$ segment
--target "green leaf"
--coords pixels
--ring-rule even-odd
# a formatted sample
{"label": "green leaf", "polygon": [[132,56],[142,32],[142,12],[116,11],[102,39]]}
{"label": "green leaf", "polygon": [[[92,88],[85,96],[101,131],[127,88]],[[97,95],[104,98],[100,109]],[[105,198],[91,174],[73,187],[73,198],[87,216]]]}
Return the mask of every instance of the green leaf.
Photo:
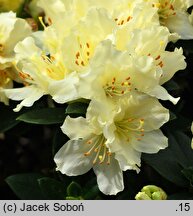
{"label": "green leaf", "polygon": [[20,199],[29,200],[34,199],[38,199],[42,200],[46,198],[45,197],[42,192],[40,188],[38,183],[38,179],[43,177],[42,175],[33,173],[28,173],[26,174],[19,174],[10,176],[5,179],[5,180],[10,187],[14,192]]}
{"label": "green leaf", "polygon": [[189,180],[192,185],[193,185],[193,167],[190,167],[183,169],[182,172],[187,179]]}
{"label": "green leaf", "polygon": [[23,121],[27,123],[38,124],[44,125],[55,124],[59,124],[63,123],[64,120],[66,116],[65,111],[63,108],[43,108],[41,109],[33,110],[25,113],[21,115],[16,119],[22,121]]}
{"label": "green leaf", "polygon": [[143,154],[143,160],[152,167],[161,175],[168,180],[174,183],[179,186],[186,187],[190,186],[188,181],[182,173],[181,170],[182,170],[187,167],[193,165],[193,151],[191,151],[190,141],[186,135],[181,132],[175,132],[171,133],[171,131],[168,136],[169,140],[169,147],[164,150],[159,151],[157,154]]}
{"label": "green leaf", "polygon": [[87,191],[88,192],[84,194],[83,197],[85,200],[91,200],[92,198],[92,200],[96,198],[100,193],[98,186],[99,185],[94,185],[94,186],[88,189]]}
{"label": "green leaf", "polygon": [[67,188],[67,196],[70,197],[77,197],[81,196],[82,192],[82,190],[81,186],[77,183],[73,181],[72,181],[68,187]]}
{"label": "green leaf", "polygon": [[38,179],[38,181],[39,185],[43,194],[45,195],[46,199],[55,200],[60,200],[65,199],[66,193],[66,189],[64,183],[61,182],[51,178],[45,177]]}
{"label": "green leaf", "polygon": [[92,200],[96,198],[100,193],[96,180],[96,177],[92,178],[90,178],[92,179],[87,182],[86,183],[84,188],[83,189],[82,195],[85,200],[89,200],[93,199]]}
{"label": "green leaf", "polygon": [[73,117],[76,117],[81,115],[85,115],[87,110],[88,105],[87,103],[75,102],[74,103],[70,103],[66,109],[66,114],[68,114]]}
{"label": "green leaf", "polygon": [[20,122],[16,120],[17,116],[21,114],[17,113],[16,114],[13,110],[8,107],[1,104],[0,109],[0,133],[5,132],[10,129],[17,125]]}

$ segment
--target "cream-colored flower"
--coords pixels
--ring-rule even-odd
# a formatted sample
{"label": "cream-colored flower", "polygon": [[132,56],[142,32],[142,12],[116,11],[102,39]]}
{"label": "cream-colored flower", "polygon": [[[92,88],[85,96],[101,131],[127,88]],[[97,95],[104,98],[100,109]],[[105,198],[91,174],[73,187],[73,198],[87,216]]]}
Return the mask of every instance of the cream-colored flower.
{"label": "cream-colored flower", "polygon": [[102,107],[101,102],[96,101],[92,101],[88,109],[92,114],[89,119],[93,118],[97,120],[104,127],[103,130],[104,135],[107,140],[106,145],[108,146],[112,153],[115,153],[115,159],[118,160],[122,170],[133,169],[138,171],[141,163],[140,157],[142,152],[147,153],[157,153],[160,149],[164,149],[168,146],[167,139],[163,134],[159,128],[165,123],[169,120],[169,111],[160,104],[157,99],[149,97],[148,95],[136,93],[132,93],[129,97],[126,96],[118,100],[117,104],[115,105],[117,108],[110,107],[111,111],[108,111],[114,113],[113,117],[106,119],[102,116],[105,116],[104,112],[108,112]]}
{"label": "cream-colored flower", "polygon": [[[183,56],[183,52],[182,48],[178,49],[177,48],[173,51],[167,51],[165,50],[169,41],[174,39],[175,35],[170,34],[166,27],[158,26],[154,25],[154,26],[148,28],[140,29],[136,29],[132,32],[131,37],[126,39],[121,37],[117,37],[116,47],[121,50],[127,50],[133,55],[140,56],[148,56],[152,58],[153,64],[152,68],[159,74],[160,78],[159,84],[161,85],[171,79],[177,71],[185,69],[186,67],[185,57]],[[155,87],[154,89],[151,89],[151,92],[145,92],[151,95],[163,100],[171,100],[175,105],[180,98],[174,98],[168,95],[164,89],[159,87]],[[146,83],[144,81],[144,86]],[[124,43],[121,42],[124,41]]]}
{"label": "cream-colored flower", "polygon": [[136,54],[140,56],[143,55],[147,55],[152,57],[154,61],[155,66],[163,71],[161,76],[160,79],[160,84],[162,84],[170,80],[177,71],[185,69],[186,65],[185,58],[183,54],[182,48],[178,49],[177,48],[173,51],[166,51],[166,47],[168,43],[169,42],[170,42],[171,35],[168,31],[167,28],[163,27],[153,26],[153,27],[141,30],[136,30],[134,31],[132,40],[129,41],[127,45],[127,49],[132,53],[133,52],[138,53]]}
{"label": "cream-colored flower", "polygon": [[18,111],[24,106],[30,106],[41,97],[46,94],[50,94],[56,102],[60,103],[64,103],[70,100],[76,99],[76,91],[74,85],[78,80],[77,76],[75,72],[68,74],[65,67],[62,62],[59,61],[52,56],[46,55],[46,53],[39,48],[35,43],[35,41],[32,37],[28,37],[21,42],[19,42],[15,48],[16,56],[18,62],[17,66],[19,75],[25,87],[19,88],[10,89],[5,90],[5,94],[11,99],[16,101],[23,100],[13,111]]}
{"label": "cream-colored flower", "polygon": [[114,195],[123,190],[124,187],[123,182],[123,176],[122,171],[118,162],[115,158],[114,154],[111,153],[106,145],[106,140],[102,132],[101,128],[94,124],[97,123],[91,119],[87,120],[81,117],[75,119],[67,117],[62,127],[62,131],[70,137],[70,140],[55,154],[54,160],[57,166],[57,170],[66,175],[73,176],[81,175],[87,172],[92,168],[97,176],[97,180],[99,188],[104,194],[110,195]]}
{"label": "cream-colored flower", "polygon": [[14,59],[14,48],[17,43],[18,42],[31,34],[31,29],[30,27],[25,20],[18,18],[16,18],[16,14],[12,12],[8,12],[6,13],[1,13],[0,16],[0,67],[1,71],[3,69],[11,66]]}
{"label": "cream-colored flower", "polygon": [[90,59],[94,56],[95,50],[99,43],[110,36],[116,24],[108,17],[106,10],[102,9],[91,9],[85,17],[72,29],[70,35],[64,39],[61,49],[63,50],[64,57],[63,58],[66,64],[70,71],[84,72],[86,67],[89,66]]}
{"label": "cream-colored flower", "polygon": [[181,37],[183,39],[192,39],[193,37],[193,27],[190,21],[189,20],[189,15],[187,11],[188,8],[193,5],[193,1],[191,0],[147,0],[153,7],[157,7],[158,9],[158,13],[161,26],[162,25],[166,26],[171,32],[178,33]]}
{"label": "cream-colored flower", "polygon": [[39,0],[37,4],[39,7],[43,9],[46,15],[46,22],[50,25],[55,28],[56,33],[60,38],[61,39],[67,35],[70,31],[80,20],[83,17],[87,14],[89,8],[88,5],[88,1],[82,1],[80,4],[79,0],[50,0],[49,2],[45,0]]}
{"label": "cream-colored flower", "polygon": [[[169,95],[167,91],[160,85],[160,79],[163,73],[161,69],[160,63],[161,59],[154,60],[157,58],[144,53],[140,54],[137,53],[138,51],[136,46],[136,52],[131,49],[131,51],[119,51],[115,49],[115,48],[109,40],[105,40],[97,48],[94,56],[90,62],[90,66],[86,72],[80,76],[80,81],[78,87],[78,92],[80,96],[89,99],[96,99],[101,101],[109,99],[117,100],[117,97],[121,97],[124,95],[128,94],[132,91],[137,91],[145,93],[163,100],[170,100],[175,103],[179,99],[176,99]],[[146,46],[148,43],[141,43],[144,41],[139,41],[143,47],[145,53],[145,48],[150,49],[155,57],[157,52],[156,47],[150,47]],[[136,45],[134,40],[134,46]]]}
{"label": "cream-colored flower", "polygon": [[81,117],[77,118],[73,118],[67,117],[64,122],[63,126],[61,128],[64,133],[68,135],[70,139],[58,152],[54,158],[58,170],[64,174],[74,176],[83,174],[93,168],[96,175],[99,188],[104,194],[115,194],[123,189],[123,183],[122,170],[134,169],[139,172],[141,152],[150,153],[155,153],[167,147],[167,139],[159,129],[169,118],[168,110],[162,107],[156,99],[143,95],[134,94],[133,96],[127,97],[122,100],[118,101],[118,104],[104,102],[103,105],[100,101],[92,100],[87,110],[86,119]]}

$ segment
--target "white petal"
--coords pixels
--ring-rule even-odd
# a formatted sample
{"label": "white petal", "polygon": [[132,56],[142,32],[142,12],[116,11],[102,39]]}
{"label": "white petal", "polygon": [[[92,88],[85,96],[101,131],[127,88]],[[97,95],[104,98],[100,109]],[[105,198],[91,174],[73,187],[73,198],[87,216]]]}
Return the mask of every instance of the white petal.
{"label": "white petal", "polygon": [[76,139],[88,137],[89,135],[92,131],[85,118],[81,117],[75,118],[70,118],[68,115],[65,120],[63,125],[61,127],[62,131],[71,139],[77,140]]}
{"label": "white petal", "polygon": [[117,160],[116,160],[112,158],[111,163],[108,165],[105,163],[94,166],[93,169],[97,177],[97,181],[100,191],[107,195],[116,195],[116,194],[124,189],[123,176],[122,172],[118,163]]}
{"label": "white petal", "polygon": [[112,152],[115,152],[115,159],[117,159],[118,160],[122,170],[124,170],[124,167],[132,166],[136,165],[140,166],[141,162],[140,156],[141,158],[141,153],[137,151],[132,147],[131,143],[122,139],[123,140],[118,140],[117,138],[117,140],[113,142],[108,144],[109,147]]}
{"label": "white petal", "polygon": [[70,140],[65,144],[64,144],[62,148],[57,152],[54,158],[54,160],[57,166],[56,170],[60,171],[62,173],[70,176],[74,176],[81,175],[85,173],[91,169],[93,165],[92,160],[93,162],[93,158],[89,156],[84,156],[84,152],[85,153],[89,150],[90,146],[86,144],[84,140]]}
{"label": "white petal", "polygon": [[51,82],[49,86],[48,92],[52,95],[54,101],[55,101],[58,103],[64,103],[77,99],[77,92],[75,88],[75,85],[78,81],[78,77],[72,74],[62,80],[54,81]]}
{"label": "white petal", "polygon": [[167,19],[166,25],[169,29],[171,32],[175,32],[179,34],[181,37],[181,39],[193,39],[193,27],[190,22],[188,17],[188,13],[182,12],[177,12],[175,16],[172,16]]}
{"label": "white petal", "polygon": [[15,56],[19,59],[22,58],[26,59],[24,58],[29,58],[33,56],[34,54],[38,54],[38,56],[41,52],[41,50],[35,45],[35,41],[34,38],[30,37],[25,38],[23,41],[22,41],[17,44],[14,49],[14,51],[15,51],[17,55]]}
{"label": "white petal", "polygon": [[133,140],[132,144],[133,148],[134,148],[138,151],[146,153],[157,153],[159,150],[164,149],[167,147],[168,147],[168,141],[167,137],[165,137],[161,131],[162,130],[154,130],[156,131],[146,132],[144,137],[139,141],[137,140]]}
{"label": "white petal", "polygon": [[167,51],[162,54],[161,57],[164,63],[163,68],[162,67],[163,72],[162,77],[160,79],[160,83],[161,85],[171,79],[173,76],[177,71],[185,69],[186,67],[185,57],[183,56],[183,52],[182,48],[178,49],[177,48],[173,51],[175,52],[167,52]]}
{"label": "white petal", "polygon": [[173,104],[177,104],[177,103],[180,99],[179,97],[177,98],[172,97],[167,91],[167,90],[163,88],[164,87],[157,85],[159,86],[157,86],[149,92],[148,93],[149,95],[157,98],[163,100],[168,100],[172,102]]}
{"label": "white petal", "polygon": [[146,131],[150,131],[158,129],[165,123],[169,120],[169,110],[162,106],[157,99],[144,94],[135,93],[132,93],[131,97],[126,100],[124,99],[119,101],[119,105],[121,105],[121,111],[129,118],[144,119],[144,123],[143,127]]}
{"label": "white petal", "polygon": [[44,95],[44,92],[41,90],[37,88],[30,86],[28,87],[18,88],[12,89],[8,89],[4,91],[7,97],[13,100],[19,101],[20,100],[24,100],[21,103],[17,105],[17,107],[13,110],[16,112],[20,111],[23,106],[28,107],[32,106],[34,103],[36,101]]}

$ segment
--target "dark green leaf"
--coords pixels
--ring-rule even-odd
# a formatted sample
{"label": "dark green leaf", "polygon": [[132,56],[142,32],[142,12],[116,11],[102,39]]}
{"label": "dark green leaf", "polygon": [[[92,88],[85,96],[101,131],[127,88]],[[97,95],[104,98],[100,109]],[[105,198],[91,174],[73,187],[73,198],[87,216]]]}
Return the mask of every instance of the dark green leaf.
{"label": "dark green leaf", "polygon": [[46,177],[38,179],[38,181],[39,185],[43,194],[45,195],[46,199],[55,200],[60,200],[65,199],[66,193],[66,189],[64,183],[58,181],[54,179]]}
{"label": "dark green leaf", "polygon": [[33,173],[30,173],[26,174],[19,174],[10,176],[5,179],[5,180],[10,187],[14,192],[20,199],[24,199],[28,200],[33,199],[45,199],[45,197],[41,191],[41,190],[38,183],[38,179],[43,177],[42,175]]}
{"label": "dark green leaf", "polygon": [[183,169],[182,172],[187,179],[191,182],[192,185],[193,183],[193,167],[190,167]]}
{"label": "dark green leaf", "polygon": [[20,114],[13,111],[13,110],[6,106],[3,106],[1,103],[0,110],[0,133],[4,132],[12,128],[18,124],[20,122],[16,120],[16,119]]}
{"label": "dark green leaf", "polygon": [[22,121],[29,123],[36,124],[46,125],[53,124],[59,124],[63,123],[64,120],[66,116],[65,111],[63,108],[43,108],[41,109],[33,110],[25,113],[21,115],[16,119]]}
{"label": "dark green leaf", "polygon": [[83,189],[82,195],[85,200],[94,199],[100,194],[100,192],[96,181],[96,177],[92,178],[90,178],[92,179],[87,182],[86,183]]}
{"label": "dark green leaf", "polygon": [[67,196],[70,197],[77,197],[81,196],[82,192],[81,186],[77,183],[75,182],[71,182],[69,186],[67,188]]}
{"label": "dark green leaf", "polygon": [[[187,187],[189,186],[189,182],[188,181],[184,176],[181,171],[182,170],[192,164],[193,166],[193,151],[191,151],[190,143],[185,134],[176,132],[176,133],[171,134],[171,132],[168,136],[169,140],[169,147],[164,150],[159,151],[157,154],[143,154],[143,158],[145,162],[151,166],[161,175],[170,181],[174,183],[179,186]],[[192,157],[191,159],[189,158]]]}
{"label": "dark green leaf", "polygon": [[70,103],[66,109],[66,114],[72,115],[72,118],[74,113],[75,115],[76,116],[85,115],[87,110],[88,104],[86,103],[77,102],[73,103]]}
{"label": "dark green leaf", "polygon": [[98,196],[100,192],[98,186],[99,185],[94,185],[94,186],[88,189],[87,191],[88,192],[83,195],[83,196],[85,200],[94,199]]}

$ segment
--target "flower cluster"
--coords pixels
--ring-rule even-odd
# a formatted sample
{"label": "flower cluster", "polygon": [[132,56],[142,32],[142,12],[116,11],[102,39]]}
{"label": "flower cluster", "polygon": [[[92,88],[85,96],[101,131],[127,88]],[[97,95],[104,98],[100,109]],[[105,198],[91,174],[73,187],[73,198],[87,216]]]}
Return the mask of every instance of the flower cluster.
{"label": "flower cluster", "polygon": [[[44,30],[33,32],[26,21],[16,17],[13,12],[0,14],[0,100],[8,105],[8,99],[21,101],[13,111],[19,111],[24,107],[30,107],[44,95],[50,95],[55,102],[62,104],[82,98],[90,100],[85,119],[81,117],[76,118],[66,117],[61,129],[70,139],[57,153],[54,158],[58,171],[70,176],[82,175],[92,168],[96,175],[99,188],[104,194],[113,195],[124,189],[123,176],[123,171],[130,170],[140,171],[142,153],[155,153],[168,146],[167,139],[159,128],[169,120],[169,110],[163,107],[159,100],[169,100],[175,105],[180,98],[173,98],[162,85],[170,80],[177,71],[185,69],[186,65],[182,48],[176,48],[172,51],[165,50],[169,42],[174,42],[180,39],[193,39],[192,14],[188,14],[187,10],[193,3],[189,0],[110,0],[85,0],[81,2],[77,0],[39,0],[37,4],[45,13],[45,18],[39,17]],[[24,86],[13,88],[13,80]]]}

